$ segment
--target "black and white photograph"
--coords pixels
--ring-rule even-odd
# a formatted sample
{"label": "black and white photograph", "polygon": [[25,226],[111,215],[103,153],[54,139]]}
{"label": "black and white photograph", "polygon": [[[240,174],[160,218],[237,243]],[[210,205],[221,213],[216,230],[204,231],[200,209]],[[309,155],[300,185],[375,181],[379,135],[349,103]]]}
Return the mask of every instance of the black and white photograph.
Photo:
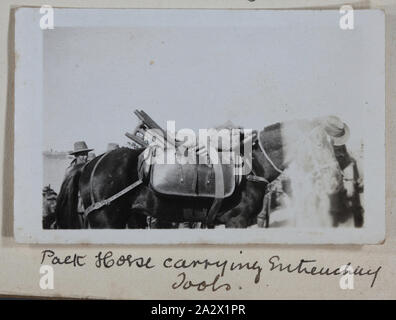
{"label": "black and white photograph", "polygon": [[18,242],[41,243],[142,243],[153,244],[204,243],[223,244],[246,243],[330,244],[379,243],[385,239],[385,107],[384,18],[382,12],[375,10],[355,10],[346,18],[337,10],[318,11],[304,10],[299,11],[100,9],[51,9],[41,13],[37,9],[23,8],[16,11],[15,50],[17,56],[15,75],[15,234]]}

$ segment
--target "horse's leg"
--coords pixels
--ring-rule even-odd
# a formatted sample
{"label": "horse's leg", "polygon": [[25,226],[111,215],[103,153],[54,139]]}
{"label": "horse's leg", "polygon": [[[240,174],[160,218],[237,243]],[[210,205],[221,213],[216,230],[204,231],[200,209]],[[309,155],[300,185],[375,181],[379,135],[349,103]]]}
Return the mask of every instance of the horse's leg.
{"label": "horse's leg", "polygon": [[164,221],[158,218],[152,217],[151,212],[146,209],[135,207],[131,211],[130,217],[127,222],[127,227],[132,229],[135,228],[144,228],[148,227],[151,229],[166,229],[175,228],[171,222]]}
{"label": "horse's leg", "polygon": [[269,220],[270,200],[270,195],[268,194],[266,195],[264,195],[263,203],[263,207],[261,211],[259,213],[257,217],[257,221],[258,227],[263,228],[268,228],[269,224]]}
{"label": "horse's leg", "polygon": [[170,200],[165,200],[157,196],[150,188],[146,186],[142,186],[139,191],[134,197],[131,207],[134,212],[139,212],[147,217],[151,217],[150,228],[155,229],[168,229],[177,228],[177,226],[171,221],[175,220],[176,221],[180,220],[180,209],[177,203]]}
{"label": "horse's leg", "polygon": [[177,228],[177,224],[167,221],[161,219],[155,218],[152,217],[151,226],[152,229],[172,229]]}
{"label": "horse's leg", "polygon": [[91,212],[87,218],[88,220],[88,228],[96,229],[100,229],[111,228],[111,226],[110,222],[108,218],[109,210],[108,208],[103,208],[92,212]]}
{"label": "horse's leg", "polygon": [[143,229],[147,228],[148,225],[147,220],[147,216],[140,211],[138,210],[130,210],[131,213],[127,221],[126,226],[126,227],[130,229],[134,229],[138,228],[139,229]]}
{"label": "horse's leg", "polygon": [[[125,229],[127,226],[127,222],[131,215],[128,213],[131,211],[126,204],[122,205],[118,203],[118,204],[103,207],[90,213],[88,217],[87,216],[88,222],[88,228],[97,229],[106,229],[104,228],[113,229]],[[140,221],[142,220],[137,219],[136,222],[140,227]]]}
{"label": "horse's leg", "polygon": [[254,218],[256,218],[262,208],[263,204],[263,199],[265,192],[266,186],[258,183],[247,181],[246,186],[242,192],[241,196],[241,200],[239,204],[219,217],[218,220],[226,225],[226,228],[245,228],[254,223]]}
{"label": "horse's leg", "polygon": [[175,224],[171,222],[158,218],[152,216],[151,212],[147,210],[143,209],[135,209],[137,208],[133,209],[130,217],[127,223],[128,228],[144,228],[148,227],[151,229],[171,229],[176,228]]}

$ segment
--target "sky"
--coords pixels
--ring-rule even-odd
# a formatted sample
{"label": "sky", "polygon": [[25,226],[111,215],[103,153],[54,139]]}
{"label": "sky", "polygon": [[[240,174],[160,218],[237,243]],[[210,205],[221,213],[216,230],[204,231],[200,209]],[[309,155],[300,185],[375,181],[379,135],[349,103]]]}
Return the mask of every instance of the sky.
{"label": "sky", "polygon": [[135,128],[137,119],[132,112],[136,109],[142,109],[165,128],[166,120],[175,120],[177,129],[188,128],[196,129],[216,126],[229,120],[246,128],[259,129],[279,121],[334,114],[340,116],[351,128],[350,144],[359,145],[367,122],[367,112],[374,110],[381,94],[376,86],[382,70],[376,49],[377,35],[363,17],[355,20],[355,30],[340,30],[338,23],[339,15],[337,11],[319,19],[317,15],[296,13],[280,21],[268,15],[252,19],[252,23],[239,25],[237,18],[233,23],[218,23],[215,15],[197,23],[168,23],[162,21],[161,26],[140,24],[130,27],[99,28],[95,27],[60,27],[44,32],[44,67],[43,150],[69,151],[75,141],[84,140],[98,154],[106,150],[107,143],[115,142],[125,146],[128,140],[124,133]]}

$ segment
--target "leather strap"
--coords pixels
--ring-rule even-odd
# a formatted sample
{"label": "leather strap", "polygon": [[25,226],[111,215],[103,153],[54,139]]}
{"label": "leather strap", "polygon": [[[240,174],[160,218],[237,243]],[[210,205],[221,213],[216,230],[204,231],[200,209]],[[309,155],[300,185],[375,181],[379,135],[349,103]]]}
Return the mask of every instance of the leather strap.
{"label": "leather strap", "polygon": [[257,182],[263,182],[268,184],[270,183],[266,178],[254,175],[250,175],[246,176],[246,178],[248,181]]}
{"label": "leather strap", "polygon": [[260,137],[258,137],[258,143],[261,150],[267,160],[271,165],[278,173],[282,173],[283,171],[278,168],[275,164],[270,158],[266,152],[264,148],[264,147],[261,142]]}
{"label": "leather strap", "polygon": [[98,210],[104,206],[110,205],[113,201],[119,198],[125,194],[131,191],[144,182],[140,179],[135,182],[122,190],[114,195],[108,198],[95,203],[93,203],[85,210],[84,215],[85,219],[92,211]]}
{"label": "leather strap", "polygon": [[90,176],[90,193],[91,205],[95,203],[95,201],[93,191],[93,185],[94,175],[97,168],[99,164],[102,160],[108,153],[109,152],[105,153],[104,153],[95,164]]}
{"label": "leather strap", "polygon": [[[223,200],[224,196],[224,187],[225,189],[224,182],[223,169],[218,158],[219,157],[217,151],[213,151],[216,152],[216,157],[211,156],[215,156],[209,152],[208,155],[213,167],[213,171],[215,176],[215,198],[209,211],[207,217],[207,225],[212,228],[216,216],[219,210]],[[218,159],[213,159],[216,158]]]}

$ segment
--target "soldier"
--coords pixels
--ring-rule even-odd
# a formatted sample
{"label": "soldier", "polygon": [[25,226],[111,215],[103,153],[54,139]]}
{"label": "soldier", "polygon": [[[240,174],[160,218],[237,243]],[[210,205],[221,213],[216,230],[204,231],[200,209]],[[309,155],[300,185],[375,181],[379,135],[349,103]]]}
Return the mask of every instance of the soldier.
{"label": "soldier", "polygon": [[52,189],[51,190],[50,186],[46,186],[43,190],[42,195],[43,193],[43,211],[42,224],[44,229],[52,229],[55,222],[55,210],[57,197],[57,193]]}
{"label": "soldier", "polygon": [[361,204],[359,193],[363,192],[363,183],[358,170],[357,162],[349,153],[346,146],[346,143],[350,135],[350,128],[336,116],[328,116],[324,122],[324,129],[330,137],[333,147],[336,159],[343,173],[344,181],[344,190],[335,195],[331,210],[333,215],[338,218],[338,222],[344,222],[348,216],[348,212],[353,215],[355,227],[362,227],[363,223],[363,216],[364,210]]}
{"label": "soldier", "polygon": [[350,130],[347,124],[343,123],[338,117],[334,116],[329,116],[324,119],[324,121],[323,125],[324,129],[329,136],[334,147],[335,146],[341,146],[345,145],[348,140],[350,136]]}
{"label": "soldier", "polygon": [[[85,141],[79,141],[74,143],[74,151],[70,152],[69,154],[74,156],[75,157],[69,166],[66,170],[66,176],[78,165],[87,163],[88,161],[88,153],[95,149],[89,149]],[[79,213],[81,221],[81,225],[84,225],[83,213],[85,212],[84,208],[80,194],[79,192],[78,194],[78,201],[77,212]]]}
{"label": "soldier", "polygon": [[47,196],[51,191],[52,190],[51,185],[47,185],[49,186],[45,186],[42,191],[42,194],[43,198]]}
{"label": "soldier", "polygon": [[66,170],[66,175],[68,175],[75,166],[79,164],[83,164],[87,162],[88,160],[88,152],[89,152],[95,149],[89,149],[85,141],[79,141],[74,143],[74,151],[70,152],[69,153],[69,154],[74,156],[75,157],[72,161],[69,166]]}

